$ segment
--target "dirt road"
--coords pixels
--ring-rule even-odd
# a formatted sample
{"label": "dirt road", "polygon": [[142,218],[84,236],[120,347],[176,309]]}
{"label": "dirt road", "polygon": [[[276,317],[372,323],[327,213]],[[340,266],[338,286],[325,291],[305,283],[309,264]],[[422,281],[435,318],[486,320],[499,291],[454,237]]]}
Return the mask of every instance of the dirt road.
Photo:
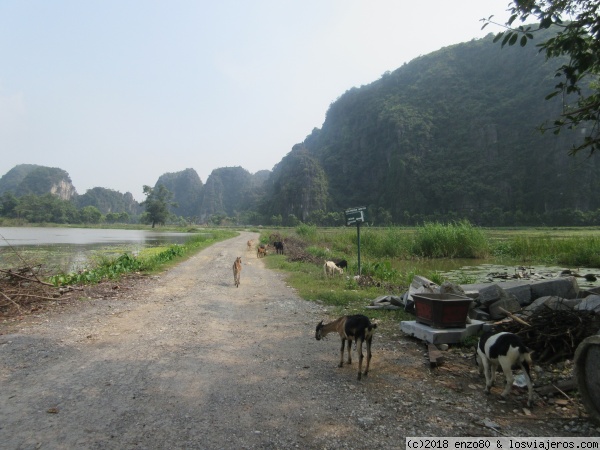
{"label": "dirt road", "polygon": [[[441,368],[430,370],[421,344],[393,329],[382,329],[374,338],[371,372],[364,381],[356,381],[356,361],[352,367],[336,368],[340,340],[334,336],[322,343],[313,339],[316,322],[328,316],[322,306],[301,300],[285,282],[282,274],[264,269],[263,260],[246,250],[246,241],[259,235],[242,232],[240,236],[214,245],[156,279],[112,299],[90,299],[60,311],[30,317],[22,323],[2,326],[0,338],[0,447],[4,449],[172,449],[403,448],[405,436],[495,436],[494,425],[506,436],[599,435],[585,420],[570,419],[578,408],[560,413],[541,399],[533,417],[524,417],[520,406],[525,395],[515,394],[514,400],[502,403],[495,397],[482,395],[483,386],[469,360],[455,355]],[[232,265],[237,255],[242,257],[241,286],[234,288]]]}

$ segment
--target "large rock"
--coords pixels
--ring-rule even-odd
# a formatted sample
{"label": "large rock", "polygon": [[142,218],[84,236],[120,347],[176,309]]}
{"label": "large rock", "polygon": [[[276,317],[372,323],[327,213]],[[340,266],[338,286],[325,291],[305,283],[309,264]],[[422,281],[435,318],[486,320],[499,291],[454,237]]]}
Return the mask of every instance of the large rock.
{"label": "large rock", "polygon": [[574,309],[581,311],[593,311],[597,314],[600,314],[600,295],[589,295],[580,302]]}
{"label": "large rock", "polygon": [[532,299],[531,284],[523,284],[523,285],[519,285],[503,288],[506,292],[514,296],[518,301],[521,306],[526,306],[532,303]]}
{"label": "large rock", "polygon": [[502,309],[511,313],[517,312],[521,310],[521,306],[515,296],[508,295],[504,297],[489,305],[488,309],[491,319],[498,320],[507,317],[506,313],[502,311]]}
{"label": "large rock", "polygon": [[533,300],[546,296],[556,296],[568,299],[573,299],[577,297],[579,291],[579,287],[575,277],[562,277],[531,284],[531,292]]}
{"label": "large rock", "polygon": [[523,309],[526,314],[531,314],[539,308],[543,307],[548,308],[555,310],[565,310],[567,311],[572,310],[583,300],[579,299],[566,299],[562,297],[558,296],[544,296],[537,299],[529,305]]}
{"label": "large rock", "polygon": [[482,306],[487,307],[491,304],[503,298],[507,297],[506,292],[496,284],[492,284],[481,289],[479,291],[478,301]]}
{"label": "large rock", "polygon": [[439,287],[439,293],[452,294],[466,296],[464,289],[459,285],[452,283],[448,281],[444,281]]}

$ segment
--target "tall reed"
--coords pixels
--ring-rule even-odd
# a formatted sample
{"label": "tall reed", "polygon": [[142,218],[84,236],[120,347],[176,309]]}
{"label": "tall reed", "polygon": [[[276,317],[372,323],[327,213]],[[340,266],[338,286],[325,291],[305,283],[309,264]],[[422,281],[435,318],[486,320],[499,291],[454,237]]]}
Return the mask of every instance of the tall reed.
{"label": "tall reed", "polygon": [[[367,257],[382,258],[386,258],[390,257],[399,258],[410,258],[413,236],[413,232],[403,228],[396,227],[381,229],[371,229],[369,228],[361,229],[361,250]],[[354,243],[357,239],[357,233],[354,231]]]}
{"label": "tall reed", "polygon": [[426,223],[416,231],[412,253],[421,257],[438,258],[484,258],[488,256],[490,252],[490,243],[484,232],[479,228],[474,227],[470,222],[463,220],[463,221],[446,224],[437,223]]}
{"label": "tall reed", "polygon": [[518,236],[501,243],[501,250],[502,254],[525,262],[532,261],[540,261],[546,263],[559,264],[571,267],[600,267],[600,237],[596,236],[561,237],[539,236],[541,237],[529,236]]}

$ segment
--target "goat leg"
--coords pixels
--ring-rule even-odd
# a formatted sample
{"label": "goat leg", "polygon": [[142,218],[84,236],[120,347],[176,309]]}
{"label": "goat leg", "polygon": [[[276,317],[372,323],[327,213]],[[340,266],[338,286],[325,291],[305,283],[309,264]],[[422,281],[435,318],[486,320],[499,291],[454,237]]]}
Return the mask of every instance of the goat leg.
{"label": "goat leg", "polygon": [[363,375],[367,377],[368,373],[370,365],[371,356],[371,345],[372,341],[371,339],[367,339],[366,344],[367,354],[367,358],[366,367]]}
{"label": "goat leg", "polygon": [[357,351],[359,360],[358,369],[358,380],[361,380],[361,376],[363,359],[363,355],[362,348],[363,341],[364,340],[360,339],[357,342]]}
{"label": "goat leg", "polygon": [[351,355],[352,347],[352,342],[349,338],[347,341],[347,351],[348,355],[347,364],[352,364],[352,353]]}
{"label": "goat leg", "polygon": [[490,365],[491,365],[490,361],[486,358],[485,357],[481,357],[481,361],[486,382],[486,385],[484,391],[487,395],[490,393],[490,389],[492,384],[490,372],[491,368]]}
{"label": "goat leg", "polygon": [[530,409],[533,405],[533,385],[530,374],[528,365],[522,365],[526,380],[528,389],[528,398],[527,405]]}
{"label": "goat leg", "polygon": [[341,342],[340,357],[340,362],[338,366],[339,367],[343,367],[344,350],[345,346],[345,339],[342,338]]}
{"label": "goat leg", "polygon": [[500,363],[505,377],[505,386],[503,392],[501,393],[501,397],[506,400],[511,390],[514,379],[511,364],[505,359],[501,359]]}

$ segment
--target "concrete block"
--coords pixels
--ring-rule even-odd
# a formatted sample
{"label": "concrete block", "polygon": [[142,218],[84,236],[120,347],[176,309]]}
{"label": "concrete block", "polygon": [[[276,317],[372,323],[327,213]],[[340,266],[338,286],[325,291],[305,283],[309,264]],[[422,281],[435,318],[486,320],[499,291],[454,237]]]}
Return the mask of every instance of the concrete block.
{"label": "concrete block", "polygon": [[472,320],[472,324],[468,324],[463,328],[453,328],[441,329],[433,328],[427,325],[419,323],[415,321],[402,321],[399,328],[405,333],[432,344],[456,344],[471,336],[477,335],[484,325],[483,321]]}
{"label": "concrete block", "polygon": [[579,287],[575,277],[561,277],[555,279],[538,282],[531,285],[532,300],[534,300],[540,297],[549,296],[556,296],[568,299],[574,299],[578,297]]}

